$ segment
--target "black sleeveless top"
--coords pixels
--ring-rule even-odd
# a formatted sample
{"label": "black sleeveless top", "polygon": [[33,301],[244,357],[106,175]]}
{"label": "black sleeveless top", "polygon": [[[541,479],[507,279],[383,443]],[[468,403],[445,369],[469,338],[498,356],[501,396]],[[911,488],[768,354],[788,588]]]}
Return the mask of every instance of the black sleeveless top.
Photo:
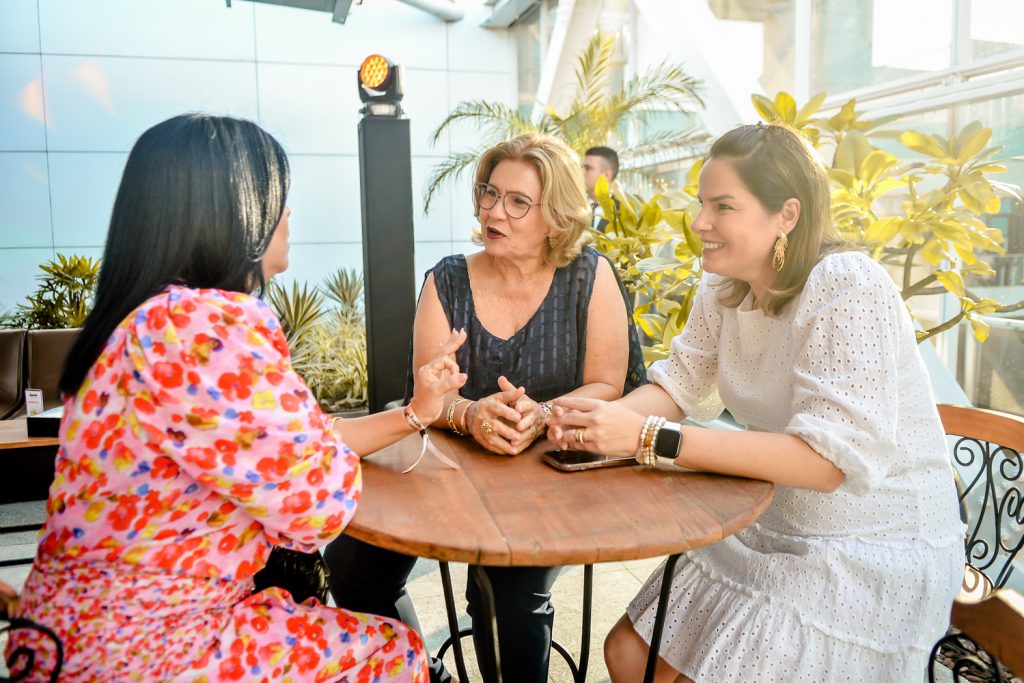
{"label": "black sleeveless top", "polygon": [[[586,348],[588,311],[599,258],[607,258],[588,246],[572,263],[556,270],[547,295],[531,319],[509,339],[504,340],[494,336],[481,324],[476,315],[465,255],[458,254],[446,257],[424,275],[433,275],[440,302],[451,328],[467,330],[467,341],[455,354],[460,369],[468,374],[467,382],[460,391],[461,396],[474,400],[499,392],[497,381],[502,374],[515,386],[524,386],[528,396],[537,401],[547,401],[582,386]],[[628,324],[629,356],[624,393],[648,382],[637,332],[632,321],[632,307],[618,274],[612,267],[626,306]],[[410,361],[406,392],[406,402],[411,399],[413,376]]]}

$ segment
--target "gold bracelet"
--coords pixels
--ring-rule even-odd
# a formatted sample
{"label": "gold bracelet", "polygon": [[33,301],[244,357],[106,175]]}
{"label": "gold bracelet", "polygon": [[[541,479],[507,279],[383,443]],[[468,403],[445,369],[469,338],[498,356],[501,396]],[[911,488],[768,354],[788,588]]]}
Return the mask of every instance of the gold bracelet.
{"label": "gold bracelet", "polygon": [[469,402],[466,409],[462,412],[462,432],[468,435],[470,431],[468,425],[468,412],[476,402],[475,400],[468,400]]}
{"label": "gold bracelet", "polygon": [[328,420],[328,427],[332,432],[335,431],[335,425],[339,419],[342,419],[338,416],[330,416]]}
{"label": "gold bracelet", "polygon": [[464,436],[465,432],[459,430],[455,422],[455,414],[456,408],[459,404],[469,400],[458,396],[448,407],[446,414],[446,421],[451,431],[455,434],[460,436]]}

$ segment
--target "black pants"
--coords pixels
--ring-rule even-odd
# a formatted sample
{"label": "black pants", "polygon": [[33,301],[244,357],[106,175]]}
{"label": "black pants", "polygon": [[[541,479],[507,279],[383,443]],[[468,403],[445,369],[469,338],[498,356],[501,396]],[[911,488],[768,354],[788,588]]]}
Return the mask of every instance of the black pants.
{"label": "black pants", "polygon": [[[552,587],[561,567],[489,567],[484,570],[492,585],[495,601],[502,680],[511,683],[547,683],[554,610],[550,600]],[[324,549],[324,558],[330,570],[330,589],[336,605],[351,611],[365,612],[401,620],[422,635],[422,630],[405,586],[417,558],[378,548],[343,534]],[[467,582],[466,594],[469,615],[475,620],[482,615],[479,590],[471,577]],[[477,652],[493,651],[490,628],[473,629],[474,646]],[[448,683],[452,678],[440,660],[432,659],[430,666],[430,683]],[[495,672],[488,669],[490,662],[480,661],[482,678],[488,683],[496,679]]]}

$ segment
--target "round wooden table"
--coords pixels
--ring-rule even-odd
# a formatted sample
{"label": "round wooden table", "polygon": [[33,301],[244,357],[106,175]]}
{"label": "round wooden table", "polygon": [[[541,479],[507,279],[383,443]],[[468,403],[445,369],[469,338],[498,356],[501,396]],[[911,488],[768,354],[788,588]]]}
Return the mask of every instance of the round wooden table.
{"label": "round wooden table", "polygon": [[[415,434],[363,460],[363,498],[345,533],[377,546],[406,554],[442,561],[442,579],[448,577],[446,561],[492,566],[555,566],[580,564],[590,567],[593,563],[631,560],[669,554],[662,594],[667,595],[673,566],[680,553],[712,544],[753,523],[772,501],[773,487],[771,483],[668,468],[619,467],[576,472],[560,472],[543,463],[540,455],[553,446],[543,440],[515,458],[487,453],[472,440],[431,429],[431,442],[461,467],[456,471],[428,453],[413,472],[402,474],[420,453],[421,439]],[[589,604],[585,606],[585,636],[579,671],[584,674],[589,643]],[[664,614],[662,599],[656,621],[651,662],[655,661]],[[457,659],[461,659],[456,628],[453,632]],[[477,582],[486,582],[483,572],[474,572]],[[451,605],[448,625],[454,626]],[[489,593],[489,586],[481,585],[482,593]],[[447,603],[451,586],[445,585]],[[589,603],[589,585],[584,592]]]}

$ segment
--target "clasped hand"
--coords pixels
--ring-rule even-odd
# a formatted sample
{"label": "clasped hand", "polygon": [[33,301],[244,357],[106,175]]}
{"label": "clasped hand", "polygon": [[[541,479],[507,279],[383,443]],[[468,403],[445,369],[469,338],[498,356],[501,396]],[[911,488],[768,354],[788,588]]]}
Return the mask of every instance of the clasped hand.
{"label": "clasped hand", "polygon": [[503,376],[498,379],[499,392],[474,402],[467,411],[466,424],[470,433],[478,443],[493,452],[511,455],[517,455],[527,448],[545,429],[543,410],[538,403],[526,395],[524,387],[516,387]]}
{"label": "clasped hand", "polygon": [[552,401],[552,414],[548,421],[547,438],[563,450],[585,450],[610,456],[631,455],[637,451],[639,434],[645,421],[645,417],[619,403],[587,398],[563,397]]}

